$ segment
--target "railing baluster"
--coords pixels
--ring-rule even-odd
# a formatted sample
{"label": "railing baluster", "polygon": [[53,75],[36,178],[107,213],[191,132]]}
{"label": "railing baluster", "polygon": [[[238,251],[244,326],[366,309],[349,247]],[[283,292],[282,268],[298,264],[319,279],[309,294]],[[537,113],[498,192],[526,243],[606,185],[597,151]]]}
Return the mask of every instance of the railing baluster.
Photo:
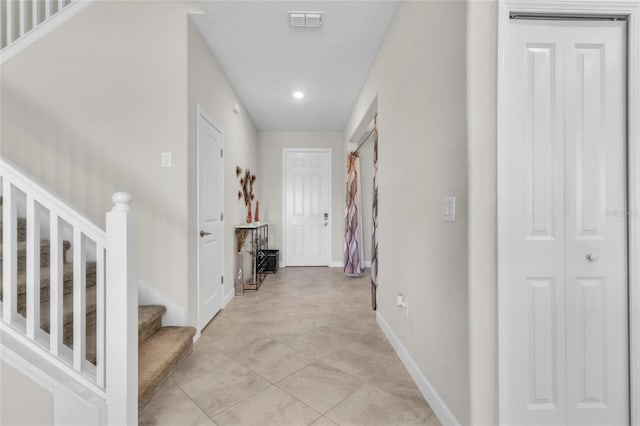
{"label": "railing baluster", "polygon": [[19,10],[18,8],[19,16],[19,37],[23,36],[26,32],[27,31],[26,26],[27,13],[26,10],[26,1],[24,0],[18,0],[19,4]]}
{"label": "railing baluster", "polygon": [[49,319],[50,345],[50,350],[53,355],[58,357],[63,344],[63,299],[64,295],[63,270],[62,221],[54,211],[51,211],[50,218],[50,315]]}
{"label": "railing baluster", "polygon": [[96,362],[97,374],[96,381],[98,386],[105,387],[105,319],[105,285],[105,249],[102,243],[96,242]]}
{"label": "railing baluster", "polygon": [[12,323],[15,317],[17,309],[17,236],[16,232],[17,224],[16,197],[16,190],[8,179],[3,179],[3,320],[8,323]]}
{"label": "railing baluster", "polygon": [[7,46],[11,44],[15,39],[14,30],[15,19],[14,10],[14,0],[6,0],[6,15],[5,19],[6,27],[6,42]]}
{"label": "railing baluster", "polygon": [[32,195],[27,194],[27,209],[26,226],[27,236],[26,240],[27,248],[26,281],[26,312],[27,336],[33,340],[40,325],[40,234],[39,211]]}
{"label": "railing baluster", "polygon": [[58,5],[57,12],[60,12],[64,7],[64,0],[58,0]]}
{"label": "railing baluster", "polygon": [[51,17],[52,13],[52,6],[53,0],[45,0],[45,20],[49,19]]}
{"label": "railing baluster", "polygon": [[74,226],[73,235],[73,367],[78,371],[82,371],[86,355],[86,276],[85,253],[85,238],[80,229]]}
{"label": "railing baluster", "polygon": [[39,23],[40,17],[40,0],[32,0],[32,24],[31,29],[35,28]]}

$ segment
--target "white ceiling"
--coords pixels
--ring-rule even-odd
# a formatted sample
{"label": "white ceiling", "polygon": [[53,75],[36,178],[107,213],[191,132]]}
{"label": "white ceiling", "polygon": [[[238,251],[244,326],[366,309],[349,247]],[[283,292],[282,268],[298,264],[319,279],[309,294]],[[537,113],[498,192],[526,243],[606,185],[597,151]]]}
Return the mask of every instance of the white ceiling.
{"label": "white ceiling", "polygon": [[[380,1],[219,1],[201,0],[200,4],[205,14],[192,15],[193,20],[246,108],[260,130],[295,131],[342,131],[383,39],[397,6],[397,2],[392,0]],[[323,24],[319,29],[289,28],[288,11],[324,11]],[[294,90],[304,90],[305,98],[296,101],[291,95]]]}

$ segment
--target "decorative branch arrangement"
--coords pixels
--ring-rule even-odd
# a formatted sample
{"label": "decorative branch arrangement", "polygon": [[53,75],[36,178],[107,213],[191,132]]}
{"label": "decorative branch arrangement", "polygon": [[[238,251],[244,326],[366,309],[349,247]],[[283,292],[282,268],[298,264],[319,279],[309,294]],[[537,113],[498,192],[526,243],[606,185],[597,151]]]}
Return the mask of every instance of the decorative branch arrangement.
{"label": "decorative branch arrangement", "polygon": [[[236,169],[236,176],[240,178],[241,189],[238,193],[238,199],[244,198],[244,201],[247,208],[247,215],[246,219],[247,223],[252,223],[252,215],[251,206],[254,199],[253,186],[256,180],[256,175],[251,173],[249,169],[245,170],[244,174],[245,175],[241,177],[243,170],[241,167],[237,166]],[[258,203],[256,200],[256,211],[255,220],[258,221],[259,219],[258,215],[259,213],[258,207]]]}
{"label": "decorative branch arrangement", "polygon": [[241,252],[247,238],[249,231],[248,229],[236,229],[236,253]]}

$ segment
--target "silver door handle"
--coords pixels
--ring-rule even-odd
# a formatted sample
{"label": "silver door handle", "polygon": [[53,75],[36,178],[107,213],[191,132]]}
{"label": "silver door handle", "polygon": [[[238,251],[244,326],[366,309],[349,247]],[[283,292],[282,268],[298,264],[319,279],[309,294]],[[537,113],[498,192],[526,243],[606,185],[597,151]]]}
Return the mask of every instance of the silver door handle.
{"label": "silver door handle", "polygon": [[590,262],[594,262],[598,260],[599,258],[600,257],[596,254],[592,253],[588,253],[586,256],[586,259]]}
{"label": "silver door handle", "polygon": [[207,235],[211,235],[211,232],[206,232],[202,230],[200,232],[200,237],[203,237]]}

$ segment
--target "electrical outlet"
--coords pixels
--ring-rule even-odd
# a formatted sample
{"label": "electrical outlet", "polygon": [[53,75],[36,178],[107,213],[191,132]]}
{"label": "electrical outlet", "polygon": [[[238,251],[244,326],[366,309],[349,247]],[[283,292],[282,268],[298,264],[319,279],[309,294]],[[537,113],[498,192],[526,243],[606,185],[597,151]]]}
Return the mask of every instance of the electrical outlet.
{"label": "electrical outlet", "polygon": [[161,155],[161,167],[168,168],[172,167],[172,153],[170,152],[162,152]]}
{"label": "electrical outlet", "polygon": [[442,220],[448,222],[455,222],[456,210],[455,196],[450,196],[442,198]]}

